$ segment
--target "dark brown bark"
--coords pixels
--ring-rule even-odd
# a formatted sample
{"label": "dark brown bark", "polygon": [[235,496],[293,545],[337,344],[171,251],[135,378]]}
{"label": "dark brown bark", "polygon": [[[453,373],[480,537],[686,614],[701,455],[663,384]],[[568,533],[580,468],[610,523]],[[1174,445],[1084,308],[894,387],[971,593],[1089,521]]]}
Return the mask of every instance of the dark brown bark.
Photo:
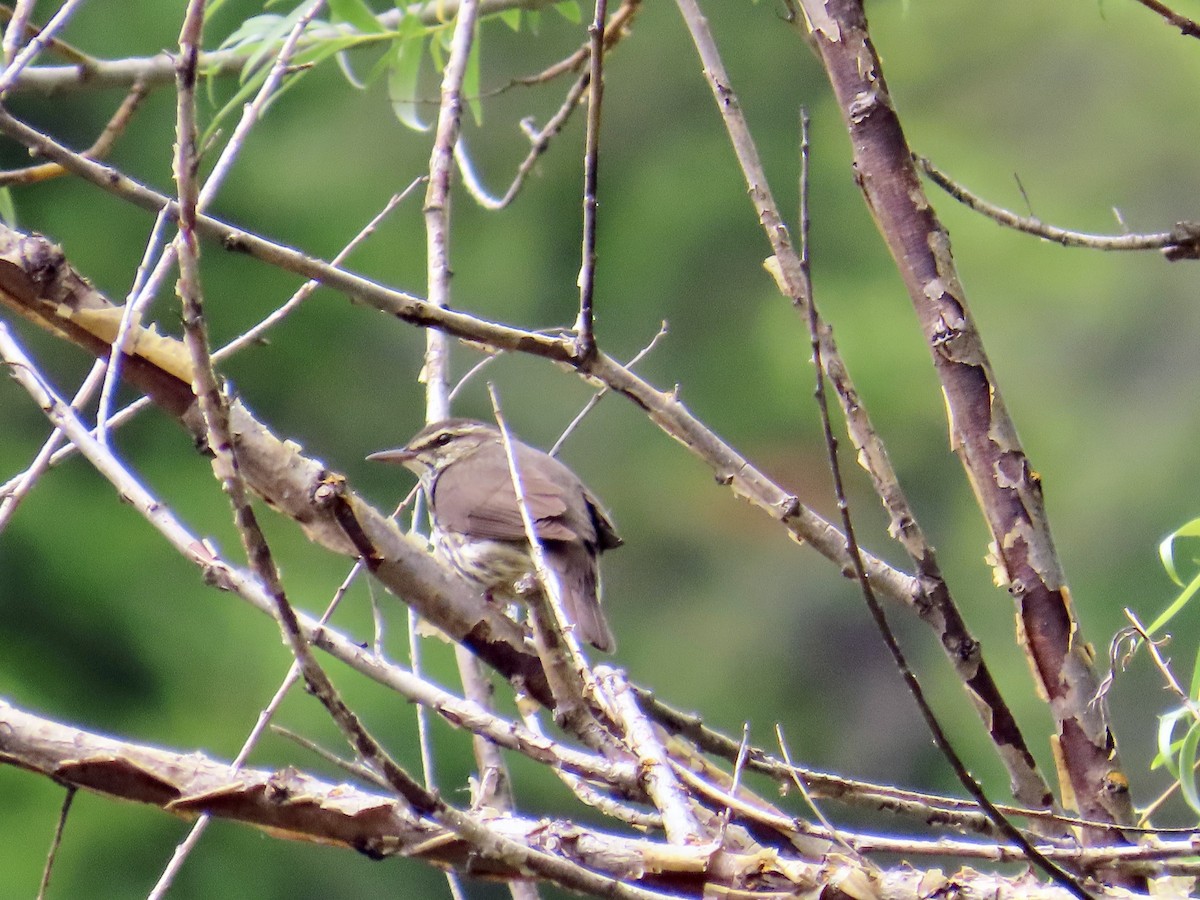
{"label": "dark brown bark", "polygon": [[[1005,407],[954,267],[948,237],[929,204],[884,79],[881,64],[870,39],[862,4],[856,0],[804,0],[803,5],[847,127],[853,150],[855,176],[906,285],[946,396],[951,441],[967,472],[993,538],[991,555],[996,581],[1007,588],[1016,604],[1021,639],[1056,721],[1055,748],[1065,802],[1090,819],[1124,825],[1132,821],[1132,807],[1102,703],[1093,703],[1098,686],[1091,653],[1080,637],[1044,510],[1040,480],[1028,461]],[[1089,829],[1087,843],[1123,841],[1118,830]]]}

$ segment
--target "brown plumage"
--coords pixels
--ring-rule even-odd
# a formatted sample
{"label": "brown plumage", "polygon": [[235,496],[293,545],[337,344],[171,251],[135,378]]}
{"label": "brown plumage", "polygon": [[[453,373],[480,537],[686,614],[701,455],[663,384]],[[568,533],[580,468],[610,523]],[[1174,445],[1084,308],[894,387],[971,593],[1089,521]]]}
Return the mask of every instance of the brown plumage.
{"label": "brown plumage", "polygon": [[[521,600],[536,583],[535,570],[500,431],[495,427],[467,419],[449,419],[426,426],[402,448],[373,454],[367,459],[400,463],[419,475],[428,496],[435,529],[433,542],[453,567],[497,599]],[[570,469],[549,455],[514,439],[513,446],[526,504],[547,563],[559,579],[564,611],[582,638],[600,650],[611,652],[616,643],[600,607],[599,554],[623,543],[596,498]]]}

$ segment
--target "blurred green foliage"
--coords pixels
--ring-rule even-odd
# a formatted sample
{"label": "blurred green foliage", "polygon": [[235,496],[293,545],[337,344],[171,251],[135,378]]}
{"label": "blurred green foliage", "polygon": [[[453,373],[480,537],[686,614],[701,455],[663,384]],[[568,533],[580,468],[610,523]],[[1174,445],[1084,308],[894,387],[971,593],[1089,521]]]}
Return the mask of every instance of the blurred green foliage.
{"label": "blurred green foliage", "polygon": [[[946,790],[950,781],[863,612],[855,587],[713,482],[711,474],[619,398],[607,398],[563,452],[612,509],[628,545],[605,559],[606,597],[620,645],[619,663],[665,698],[769,746],[778,721],[798,762],[855,776]],[[1197,513],[1194,457],[1200,417],[1196,345],[1200,317],[1194,264],[1064,249],[995,227],[929,188],[950,233],[974,314],[1030,458],[1044,480],[1052,522],[1086,634],[1102,661],[1126,604],[1150,619],[1174,593],[1154,556],[1160,537]],[[599,341],[609,353],[632,357],[668,319],[671,332],[638,371],[682,397],[713,428],[816,508],[832,514],[803,326],[759,267],[767,251],[692,47],[671,3],[648,3],[606,68],[597,300]],[[1117,231],[1114,207],[1133,230],[1156,231],[1196,214],[1198,126],[1191,115],[1200,49],[1133,3],[963,4],[950,0],[888,1],[869,8],[892,94],[914,148],[981,194],[1025,213],[1016,172],[1038,217],[1078,230]],[[80,460],[46,476],[0,539],[0,693],[47,715],[145,742],[231,757],[290,663],[271,622],[209,588]],[[852,180],[845,134],[818,63],[771,3],[705,3],[781,205],[796,207],[798,106],[813,113],[812,244],[817,295],[963,608],[1048,775],[1048,718],[1014,642],[1012,604],[982,562],[988,537],[946,438],[941,397],[906,297]],[[422,415],[421,334],[322,289],[268,340],[223,367],[253,410],[385,507],[410,486],[362,457],[415,431]],[[216,215],[327,258],[427,165],[430,138],[400,125],[382,82],[356,92],[328,62],[272,106],[214,206]],[[454,302],[466,310],[533,328],[573,322],[579,261],[582,117],[575,117],[509,210],[484,213],[461,191],[454,196]],[[441,877],[420,865],[279,842],[218,822],[181,873],[172,897],[444,896]],[[186,827],[155,812],[81,794],[69,821],[51,896],[143,897]],[[74,264],[114,298],[126,295],[152,219],[93,188],[66,178],[14,191],[19,224],[59,240]],[[228,510],[208,471],[180,431],[151,411],[116,437],[120,453],[185,521],[238,558]],[[33,895],[62,792],[44,780],[0,766],[0,895]],[[540,360],[504,359],[491,369],[512,424],[525,439],[548,447],[590,391]],[[225,341],[283,301],[298,280],[206,245],[202,263],[213,340]],[[464,140],[483,179],[499,194],[527,148],[517,121],[544,122],[563,94],[560,84],[485,97],[481,126],[467,120]],[[64,37],[105,59],[148,55],[175,45],[180,4],[129,0],[118,13],[113,4],[84,5]],[[959,745],[997,800],[1006,782],[967,702],[926,631],[896,610],[893,619]],[[583,27],[547,13],[535,35],[491,20],[480,28],[484,90],[545,68],[584,40]],[[1138,802],[1148,802],[1167,776],[1148,772],[1160,692],[1144,665],[1116,681],[1112,712]],[[426,247],[418,191],[347,264],[371,277],[423,295]],[[170,90],[158,90],[118,144],[111,161],[125,172],[169,192],[174,108]],[[11,109],[74,147],[89,145],[119,100],[119,91],[12,96]],[[293,603],[319,611],[348,567],[263,511]],[[406,705],[334,667],[336,682],[403,763],[416,766],[413,717]],[[45,421],[13,383],[0,385],[0,478],[23,469],[46,434]],[[564,790],[536,767],[515,762],[518,799],[528,813],[552,815],[573,809]],[[901,563],[867,484],[844,452],[863,544]],[[69,393],[89,361],[17,322],[24,341]],[[462,800],[470,749],[460,734],[437,728],[439,782],[451,800]],[[313,700],[298,693],[284,705],[282,722],[337,747],[338,739]],[[336,772],[281,739],[271,737],[251,762]],[[228,0],[207,27],[212,47],[259,7]],[[366,587],[357,586],[338,621],[364,639],[371,633]],[[152,314],[162,330],[178,333],[178,308],[166,291]],[[432,646],[428,666],[442,683],[455,683],[450,652]],[[403,657],[403,610],[390,603],[390,648]],[[482,380],[461,400],[460,413],[487,415]],[[1174,622],[1182,657],[1191,657],[1197,629]],[[232,77],[214,84],[212,114],[237,88]],[[26,164],[20,148],[0,143],[0,165]],[[354,69],[366,72],[375,59],[365,48]],[[501,896],[499,889],[471,885],[472,896]],[[436,97],[436,77],[424,72],[425,96]],[[456,350],[459,373],[478,358]]]}

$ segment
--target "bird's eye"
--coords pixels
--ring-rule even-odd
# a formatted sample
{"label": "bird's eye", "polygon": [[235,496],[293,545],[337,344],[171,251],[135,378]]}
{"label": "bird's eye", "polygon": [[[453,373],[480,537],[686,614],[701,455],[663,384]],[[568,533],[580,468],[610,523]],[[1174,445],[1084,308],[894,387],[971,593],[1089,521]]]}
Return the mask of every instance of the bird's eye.
{"label": "bird's eye", "polygon": [[435,445],[441,447],[449,443],[452,439],[453,435],[449,433],[441,433],[435,440]]}

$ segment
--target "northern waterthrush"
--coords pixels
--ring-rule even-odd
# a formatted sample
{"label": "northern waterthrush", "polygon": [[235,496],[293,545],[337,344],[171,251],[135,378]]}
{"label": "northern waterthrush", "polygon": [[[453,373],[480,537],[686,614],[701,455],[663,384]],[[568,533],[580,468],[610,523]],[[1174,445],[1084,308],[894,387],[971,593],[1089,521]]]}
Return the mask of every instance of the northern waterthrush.
{"label": "northern waterthrush", "polygon": [[[497,428],[469,419],[449,419],[427,425],[402,448],[371,454],[367,459],[402,464],[420,476],[432,512],[434,547],[451,566],[497,601],[524,600],[539,585],[501,434]],[[547,564],[558,578],[565,615],[577,627],[579,636],[598,649],[611,653],[616,642],[600,607],[599,554],[623,543],[597,499],[568,467],[546,453],[513,439],[516,465],[528,511]]]}

